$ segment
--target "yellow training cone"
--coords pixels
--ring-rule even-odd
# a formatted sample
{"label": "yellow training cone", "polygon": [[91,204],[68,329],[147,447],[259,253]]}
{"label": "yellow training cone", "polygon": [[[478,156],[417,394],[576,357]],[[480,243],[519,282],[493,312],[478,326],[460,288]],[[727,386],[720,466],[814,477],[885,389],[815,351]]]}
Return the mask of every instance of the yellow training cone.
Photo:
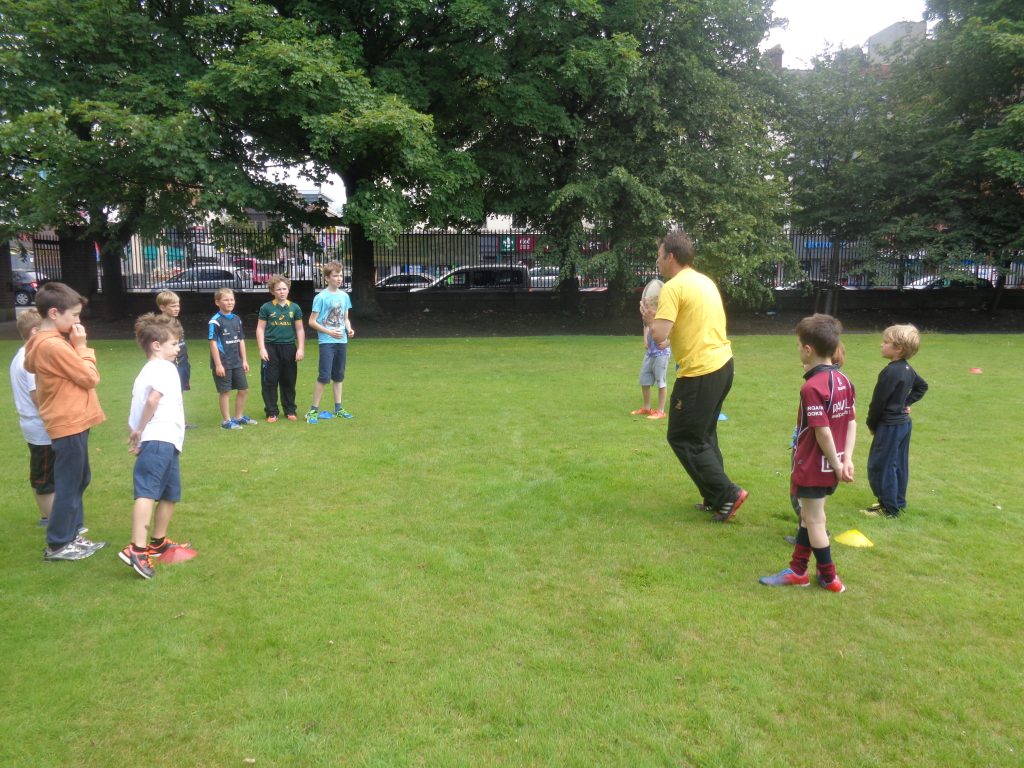
{"label": "yellow training cone", "polygon": [[834,537],[835,541],[848,546],[861,548],[868,547],[874,547],[873,542],[869,540],[866,536],[856,529],[851,529]]}

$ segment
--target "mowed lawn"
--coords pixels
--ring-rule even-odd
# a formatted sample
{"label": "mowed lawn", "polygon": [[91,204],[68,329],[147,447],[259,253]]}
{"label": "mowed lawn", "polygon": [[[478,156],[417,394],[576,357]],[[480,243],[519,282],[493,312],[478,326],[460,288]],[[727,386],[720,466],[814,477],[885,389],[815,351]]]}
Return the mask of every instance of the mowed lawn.
{"label": "mowed lawn", "polygon": [[[131,384],[144,358],[130,341],[97,341],[107,422],[91,432],[92,484],[86,496],[86,525],[111,546],[83,563],[45,563],[27,476],[27,458],[3,376],[0,508],[0,766],[494,766],[1019,766],[1024,760],[1024,542],[1021,393],[1024,338],[1018,335],[926,335],[914,365],[932,388],[914,409],[909,510],[901,521],[868,519],[857,511],[868,504],[866,409],[881,360],[878,335],[848,335],[846,370],[858,389],[857,482],[840,488],[827,505],[832,534],[858,528],[875,543],[872,549],[832,548],[847,593],[762,587],[756,578],[786,566],[795,519],[788,503],[788,450],[802,374],[792,336],[735,337],[737,376],[719,432],[728,472],[751,493],[734,523],[717,526],[692,508],[699,497],[664,441],[665,424],[627,415],[641,403],[637,375],[643,352],[640,336],[353,341],[344,404],[357,418],[347,422],[261,424],[236,433],[220,430],[203,342],[192,339],[193,390],[185,395],[190,430],[182,457],[184,492],[170,536],[191,539],[200,556],[142,580],[115,557],[130,533],[132,459],[124,445]],[[299,407],[307,408],[316,362],[316,345],[300,368]],[[263,421],[257,371],[247,413]],[[2,341],[0,354],[8,362],[18,345]]]}

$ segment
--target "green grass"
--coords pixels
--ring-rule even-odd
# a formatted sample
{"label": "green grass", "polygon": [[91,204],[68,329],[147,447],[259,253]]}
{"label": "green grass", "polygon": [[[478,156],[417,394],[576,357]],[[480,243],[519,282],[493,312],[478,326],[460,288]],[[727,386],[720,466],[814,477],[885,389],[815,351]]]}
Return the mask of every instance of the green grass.
{"label": "green grass", "polygon": [[[85,498],[90,535],[112,546],[82,563],[42,563],[43,542],[27,482],[27,455],[10,405],[4,411],[0,608],[0,766],[232,766],[254,757],[258,766],[1015,766],[1024,752],[1021,540],[1021,336],[926,336],[915,365],[932,387],[915,411],[909,512],[898,522],[867,519],[856,511],[871,501],[865,470],[869,437],[862,426],[855,485],[841,487],[827,505],[832,533],[858,528],[877,544],[873,549],[834,548],[847,593],[762,588],[756,577],[783,568],[789,556],[788,450],[801,374],[793,338],[754,336],[736,338],[737,376],[719,432],[728,472],[752,494],[734,523],[717,527],[691,508],[698,495],[664,442],[664,424],[625,415],[639,404],[640,339],[583,337],[355,341],[350,354],[346,405],[357,417],[349,422],[262,424],[233,434],[217,428],[216,397],[195,341],[194,389],[185,396],[191,430],[182,456],[184,492],[170,535],[193,540],[200,556],[142,581],[115,557],[130,533],[132,459],[124,443],[131,383],[143,360],[132,343],[97,341],[107,422],[91,433],[93,483]],[[862,422],[881,360],[876,335],[847,335],[847,370],[858,389]],[[299,407],[307,407],[316,353],[300,366]],[[256,387],[248,413],[263,417]],[[0,354],[9,361],[17,345],[2,341]]]}

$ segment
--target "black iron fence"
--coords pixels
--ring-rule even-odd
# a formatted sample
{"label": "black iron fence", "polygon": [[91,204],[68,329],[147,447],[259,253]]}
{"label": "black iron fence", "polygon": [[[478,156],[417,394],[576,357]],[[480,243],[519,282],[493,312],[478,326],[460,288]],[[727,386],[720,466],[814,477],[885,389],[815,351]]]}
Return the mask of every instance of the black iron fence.
{"label": "black iron fence", "polygon": [[[341,263],[347,282],[351,274],[351,238],[346,228],[282,232],[255,228],[195,227],[167,230],[153,238],[133,237],[123,253],[122,274],[127,291],[147,292],[164,287],[176,290],[204,290],[226,283],[243,290],[263,290],[267,277],[276,273],[322,285],[319,266],[331,260]],[[557,281],[550,269],[559,265],[539,233],[505,231],[462,233],[427,231],[403,233],[392,246],[375,247],[376,282],[396,274],[412,274],[434,279],[459,266],[508,265],[536,268],[534,274],[544,275],[539,284],[550,287]],[[832,241],[820,234],[794,233],[789,235],[800,269],[796,273],[779,264],[771,278],[772,288],[835,285],[851,289],[917,287],[938,275],[924,254],[890,254],[877,251],[865,242],[842,242],[834,250]],[[623,265],[613,258],[604,242],[596,239],[581,244],[575,267],[581,289],[599,289],[607,285],[613,269],[622,268],[628,280],[639,284],[657,276],[652,252],[627,256]],[[11,246],[15,265],[33,269],[48,279],[59,279],[61,273],[58,244],[54,238],[39,236],[19,241],[17,255]],[[953,271],[968,280],[996,282],[1000,269],[982,260],[966,260]],[[1024,288],[1024,257],[1013,262],[1006,274],[1006,287]],[[97,285],[102,281],[97,243]]]}

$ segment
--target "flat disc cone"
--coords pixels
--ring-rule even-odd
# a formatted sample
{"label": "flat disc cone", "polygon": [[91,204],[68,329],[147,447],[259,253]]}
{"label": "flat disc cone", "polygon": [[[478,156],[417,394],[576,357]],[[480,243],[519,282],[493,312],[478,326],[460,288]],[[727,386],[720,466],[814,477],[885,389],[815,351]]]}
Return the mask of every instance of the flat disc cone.
{"label": "flat disc cone", "polygon": [[197,551],[189,547],[172,547],[162,554],[158,561],[160,564],[173,564],[187,561],[192,559],[198,554]]}
{"label": "flat disc cone", "polygon": [[874,547],[873,543],[866,536],[856,529],[851,529],[834,537],[835,541],[847,546],[856,547]]}

